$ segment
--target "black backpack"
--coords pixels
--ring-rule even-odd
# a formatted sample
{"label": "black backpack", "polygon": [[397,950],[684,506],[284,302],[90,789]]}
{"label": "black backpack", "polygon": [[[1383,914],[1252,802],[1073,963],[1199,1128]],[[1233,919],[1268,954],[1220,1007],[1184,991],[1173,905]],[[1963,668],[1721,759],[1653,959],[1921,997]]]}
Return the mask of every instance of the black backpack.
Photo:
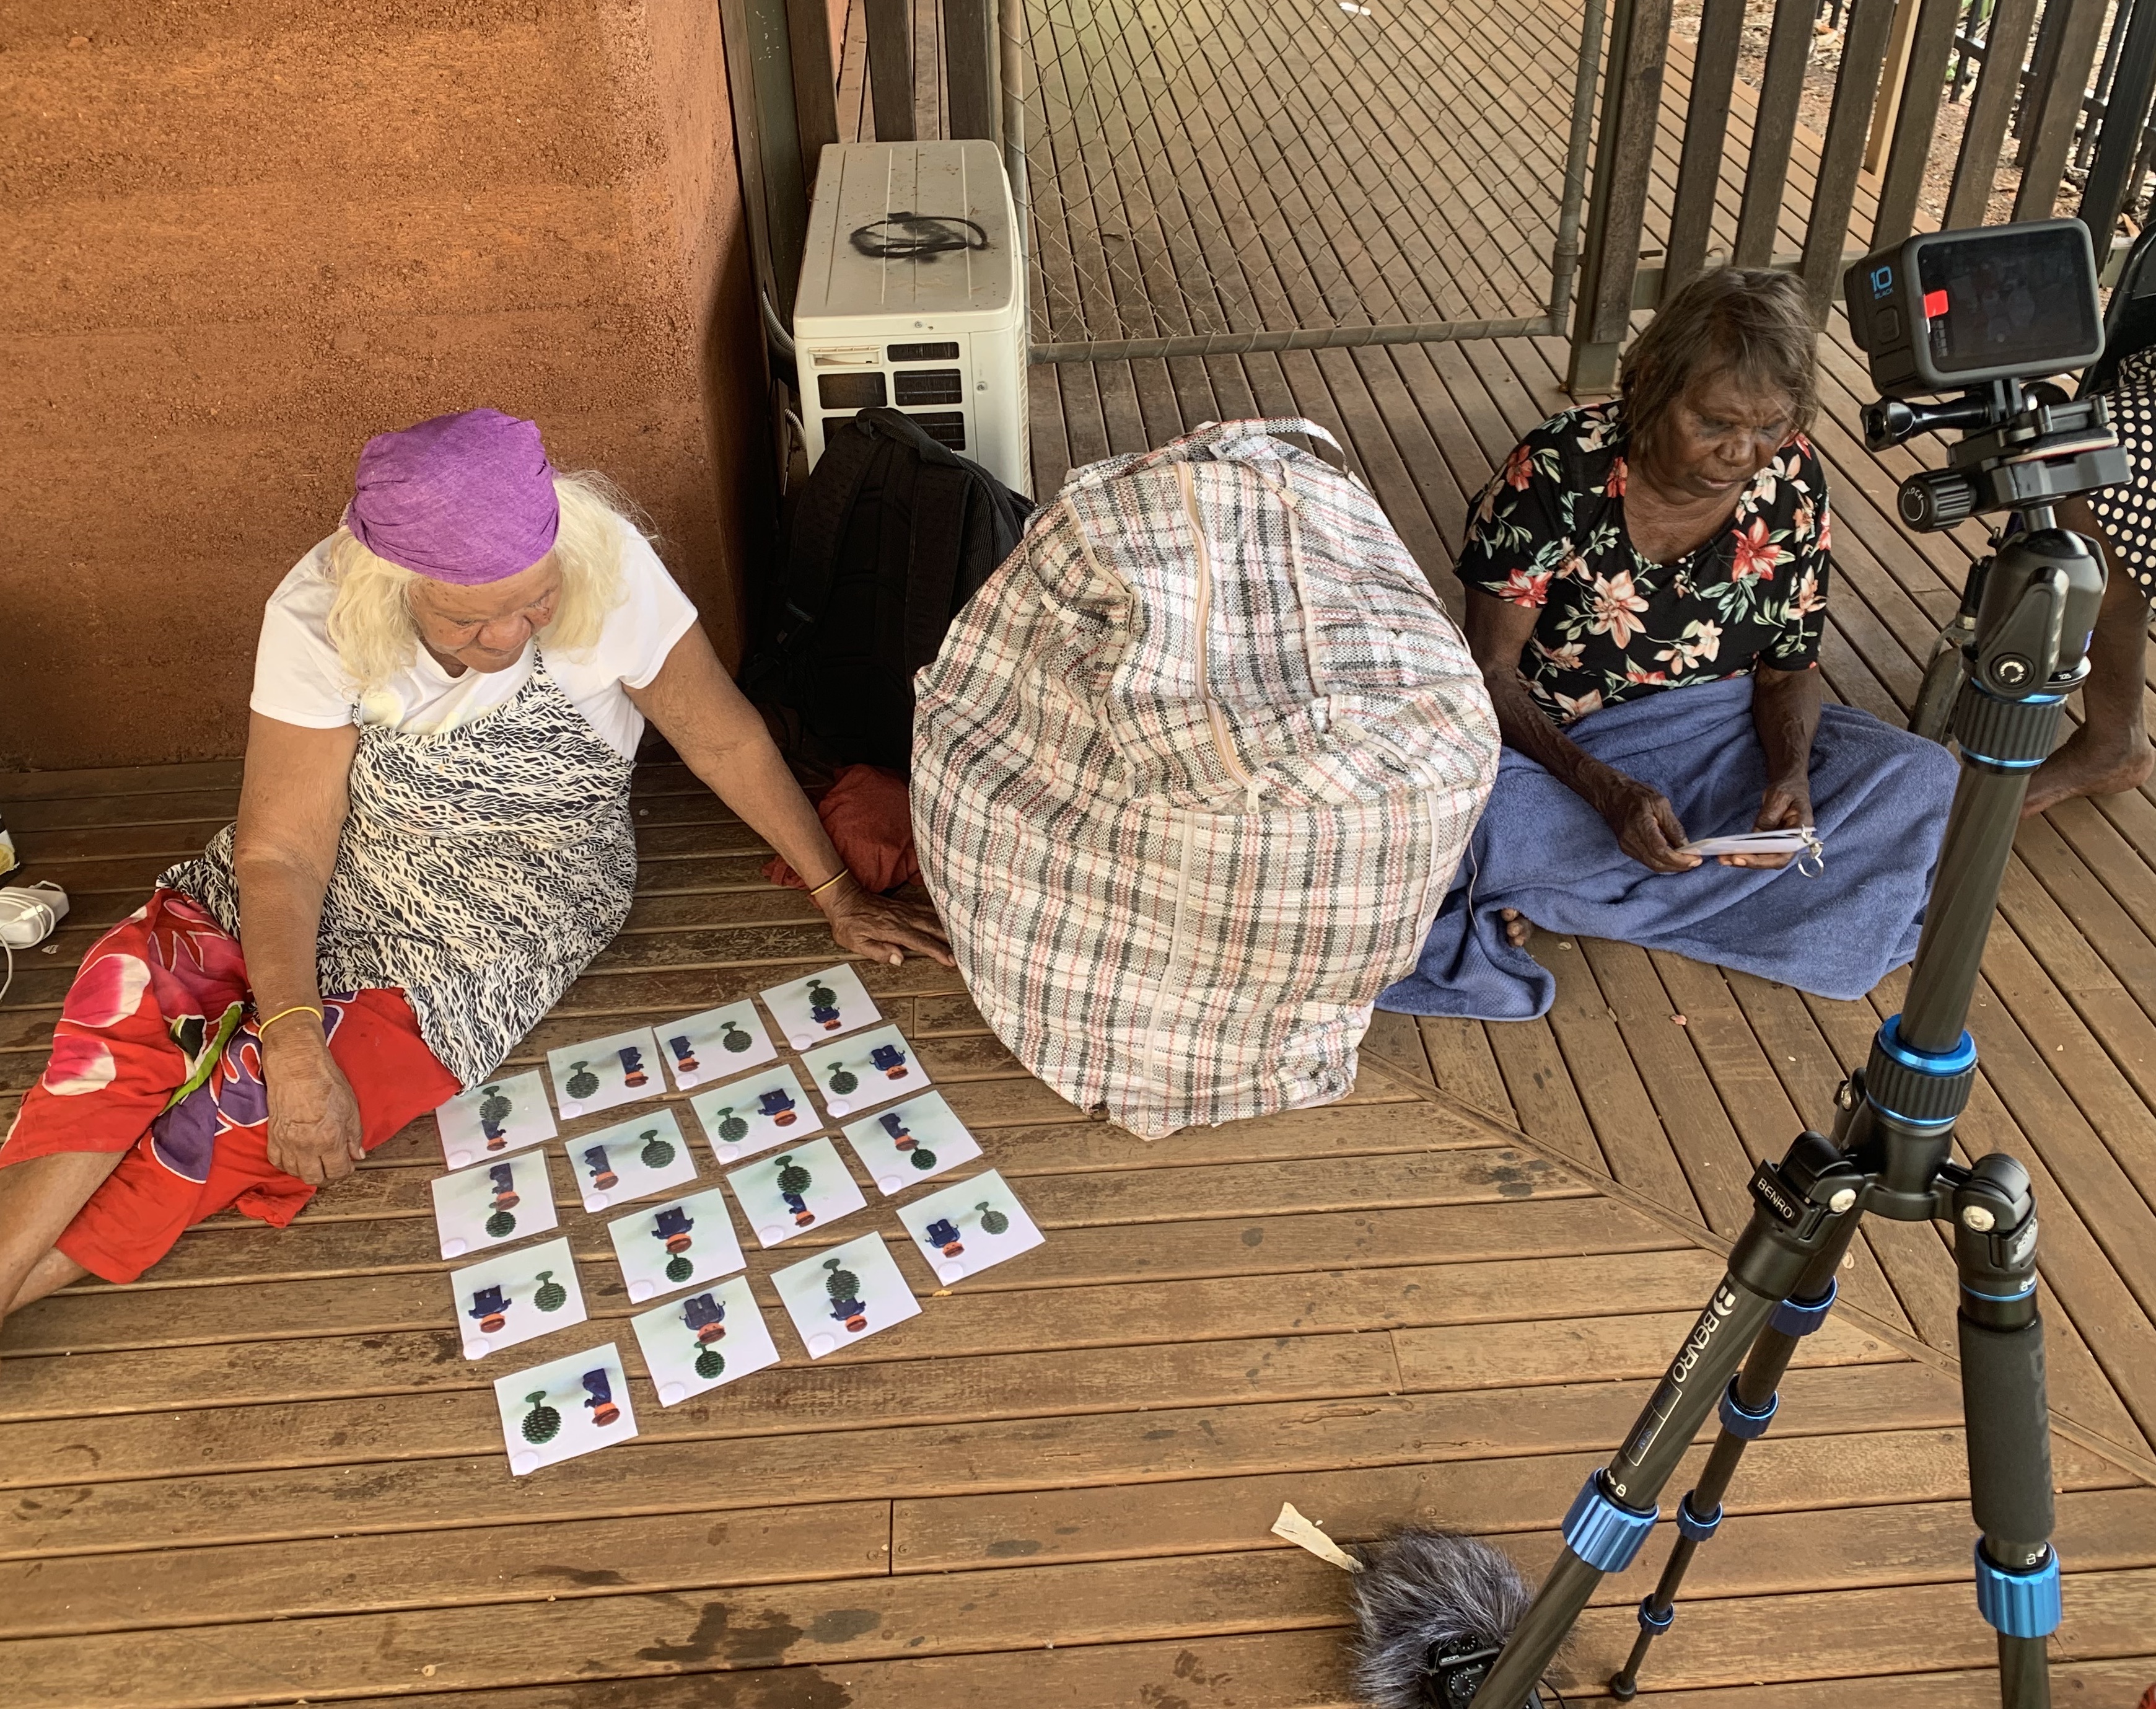
{"label": "black backpack", "polygon": [[1015,547],[1033,507],[979,465],[949,450],[898,410],[875,407],[831,431],[824,453],[792,500],[783,529],[783,565],[769,638],[742,679],[751,697],[791,708],[829,763],[870,762],[902,771],[909,767],[915,671],[934,659],[950,621]]}

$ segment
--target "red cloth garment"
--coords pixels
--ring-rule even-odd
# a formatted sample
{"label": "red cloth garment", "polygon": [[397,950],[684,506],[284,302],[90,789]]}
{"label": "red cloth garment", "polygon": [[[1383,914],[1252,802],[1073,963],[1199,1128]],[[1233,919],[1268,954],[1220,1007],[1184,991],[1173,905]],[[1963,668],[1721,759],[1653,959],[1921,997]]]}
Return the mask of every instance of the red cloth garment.
{"label": "red cloth garment", "polygon": [[[188,1226],[230,1209],[280,1227],[287,1224],[317,1190],[271,1165],[267,1152],[267,1094],[241,947],[191,897],[162,889],[93,947],[69,988],[49,1063],[0,1147],[0,1167],[67,1151],[127,1153],[58,1239],[59,1250],[93,1273],[113,1283],[133,1281],[165,1255]],[[353,1086],[368,1149],[459,1090],[426,1045],[402,992],[377,988],[324,997],[324,1024],[332,1056]]]}
{"label": "red cloth garment", "polygon": [[[919,879],[921,874],[914,847],[908,784],[904,778],[884,768],[864,764],[843,767],[818,805],[819,816],[841,860],[866,890],[880,894]],[[810,885],[779,856],[763,867],[764,875],[774,884],[806,890]]]}

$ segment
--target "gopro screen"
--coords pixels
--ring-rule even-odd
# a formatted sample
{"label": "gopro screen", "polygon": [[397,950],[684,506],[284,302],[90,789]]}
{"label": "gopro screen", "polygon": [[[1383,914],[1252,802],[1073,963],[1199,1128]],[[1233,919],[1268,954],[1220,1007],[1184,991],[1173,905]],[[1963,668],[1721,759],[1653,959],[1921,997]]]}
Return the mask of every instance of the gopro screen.
{"label": "gopro screen", "polygon": [[2010,367],[2031,374],[2060,372],[2092,361],[2102,345],[2097,300],[2077,234],[2071,228],[2030,231],[1980,231],[1926,244],[1919,251],[1918,265],[1931,364],[1939,374]]}

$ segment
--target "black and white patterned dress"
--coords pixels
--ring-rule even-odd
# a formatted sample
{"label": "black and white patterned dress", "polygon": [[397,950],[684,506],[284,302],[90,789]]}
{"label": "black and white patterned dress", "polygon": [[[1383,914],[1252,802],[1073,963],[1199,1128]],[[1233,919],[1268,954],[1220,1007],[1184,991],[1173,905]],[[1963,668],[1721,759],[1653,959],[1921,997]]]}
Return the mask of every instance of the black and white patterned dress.
{"label": "black and white patterned dress", "polygon": [[2112,565],[2124,571],[2152,601],[2156,601],[2156,346],[2125,357],[2120,364],[2114,388],[2109,394],[2114,428],[2132,462],[2132,478],[2126,483],[2090,494],[2090,507],[2111,541]]}
{"label": "black and white patterned dress", "polygon": [[[432,1052],[468,1089],[486,1079],[625,923],[635,884],[635,846],[628,795],[634,762],[604,739],[549,675],[542,657],[514,697],[491,712],[440,734],[403,733],[386,726],[362,726],[349,778],[350,808],[322,909],[317,952],[321,990],[341,993],[372,987],[403,989]],[[157,882],[199,900],[228,931],[239,936],[239,891],[233,868],[234,827],[226,827],[201,856],[168,869]]]}

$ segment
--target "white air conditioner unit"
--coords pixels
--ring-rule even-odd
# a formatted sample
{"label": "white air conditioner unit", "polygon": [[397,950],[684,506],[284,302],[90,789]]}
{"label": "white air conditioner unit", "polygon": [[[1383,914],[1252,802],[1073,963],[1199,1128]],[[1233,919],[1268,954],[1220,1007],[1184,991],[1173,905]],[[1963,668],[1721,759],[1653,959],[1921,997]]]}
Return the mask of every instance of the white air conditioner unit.
{"label": "white air conditioner unit", "polygon": [[[809,463],[820,459],[829,433],[863,408],[889,404],[914,418],[929,434],[982,464],[1013,490],[1030,495],[1026,283],[1011,190],[995,145],[984,140],[829,145],[822,151],[794,310],[793,333]],[[933,227],[902,223],[901,215],[936,222]]]}

